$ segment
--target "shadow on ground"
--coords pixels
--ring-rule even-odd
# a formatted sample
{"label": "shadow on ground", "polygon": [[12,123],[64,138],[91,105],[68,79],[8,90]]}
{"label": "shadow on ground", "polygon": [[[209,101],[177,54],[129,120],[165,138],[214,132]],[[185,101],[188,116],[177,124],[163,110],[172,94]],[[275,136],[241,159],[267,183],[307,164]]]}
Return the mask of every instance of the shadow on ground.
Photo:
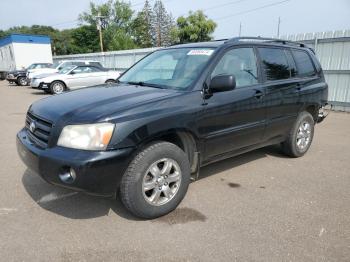
{"label": "shadow on ground", "polygon": [[[78,193],[51,185],[44,181],[37,175],[28,170],[22,175],[22,182],[27,192],[36,203],[44,209],[62,216],[73,219],[89,219],[108,215],[111,210],[121,217],[130,220],[140,220],[130,214],[123,206],[119,199],[115,199],[92,196],[82,193]],[[272,146],[257,150],[232,158],[227,159],[207,166],[201,169],[200,179],[204,179],[209,176],[219,173],[267,156],[267,155],[283,157],[278,146]],[[194,220],[205,221],[205,216],[199,215],[192,210],[187,208],[178,208],[169,218],[161,221],[171,224],[176,224],[175,218],[189,217]],[[229,187],[239,187],[239,184],[229,183]]]}
{"label": "shadow on ground", "polygon": [[25,189],[33,200],[42,208],[62,216],[73,219],[89,219],[108,215],[111,210],[122,217],[131,220],[139,220],[132,216],[123,206],[119,199],[106,198],[88,195],[83,193],[77,192],[51,185],[46,182],[37,175],[32,173],[28,168],[22,176],[22,182]]}

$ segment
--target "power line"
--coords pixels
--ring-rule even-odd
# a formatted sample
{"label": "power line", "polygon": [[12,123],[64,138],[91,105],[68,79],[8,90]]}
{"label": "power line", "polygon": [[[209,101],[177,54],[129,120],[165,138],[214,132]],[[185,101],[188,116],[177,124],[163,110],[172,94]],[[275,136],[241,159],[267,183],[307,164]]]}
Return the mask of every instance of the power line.
{"label": "power line", "polygon": [[216,18],[212,19],[215,21],[222,20],[236,16],[237,16],[248,13],[256,11],[270,7],[278,5],[291,1],[292,0],[286,0],[282,1],[276,2],[262,6],[252,9],[247,10],[240,12],[239,12],[229,15]]}
{"label": "power line", "polygon": [[215,6],[209,7],[205,9],[203,9],[204,12],[207,11],[223,7],[230,5],[236,4],[247,1],[249,0],[235,0],[237,1],[226,2],[228,3],[220,4]]}

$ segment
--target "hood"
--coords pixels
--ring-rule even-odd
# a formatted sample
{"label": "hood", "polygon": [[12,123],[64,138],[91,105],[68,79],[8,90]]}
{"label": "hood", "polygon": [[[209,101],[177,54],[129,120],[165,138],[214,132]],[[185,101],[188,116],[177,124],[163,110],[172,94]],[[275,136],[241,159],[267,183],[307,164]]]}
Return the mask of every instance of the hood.
{"label": "hood", "polygon": [[29,75],[32,77],[38,77],[39,75],[41,76],[43,74],[50,74],[58,72],[58,71],[59,70],[50,68],[46,68],[44,69],[40,69],[39,71],[39,69],[35,71],[29,72]]}
{"label": "hood", "polygon": [[129,85],[116,85],[112,86],[106,85],[92,87],[78,90],[42,99],[32,104],[29,110],[31,113],[56,124],[79,123],[90,123],[102,121],[108,121],[110,117],[129,109],[135,109],[139,106],[143,106],[148,103],[155,101],[162,98],[172,97],[182,93],[174,90],[162,89]]}
{"label": "hood", "polygon": [[25,70],[14,70],[7,73],[10,74],[15,75],[22,74],[26,74],[27,71]]}
{"label": "hood", "polygon": [[52,76],[58,74],[56,73],[53,72],[49,73],[42,73],[38,75],[34,75],[34,78],[39,79],[41,79]]}

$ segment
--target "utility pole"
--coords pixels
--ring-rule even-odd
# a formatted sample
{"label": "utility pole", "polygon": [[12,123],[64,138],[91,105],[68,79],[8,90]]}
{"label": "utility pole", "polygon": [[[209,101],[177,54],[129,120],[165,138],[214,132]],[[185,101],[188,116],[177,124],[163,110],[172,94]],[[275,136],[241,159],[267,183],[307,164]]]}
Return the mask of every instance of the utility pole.
{"label": "utility pole", "polygon": [[103,43],[103,39],[102,30],[104,26],[104,18],[106,18],[106,16],[101,16],[99,12],[99,15],[95,17],[97,20],[97,28],[99,32],[99,36],[100,42],[101,52],[104,52]]}
{"label": "utility pole", "polygon": [[242,27],[242,23],[240,21],[239,30],[239,37],[241,37]]}
{"label": "utility pole", "polygon": [[277,38],[279,38],[280,34],[280,27],[281,21],[280,17],[278,17],[278,21],[277,34]]}

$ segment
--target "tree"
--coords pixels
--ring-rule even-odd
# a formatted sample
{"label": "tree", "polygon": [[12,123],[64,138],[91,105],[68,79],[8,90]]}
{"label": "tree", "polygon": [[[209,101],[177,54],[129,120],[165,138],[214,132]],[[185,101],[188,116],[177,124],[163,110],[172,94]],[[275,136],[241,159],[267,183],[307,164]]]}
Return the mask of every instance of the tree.
{"label": "tree", "polygon": [[76,53],[88,53],[97,52],[100,50],[99,43],[98,34],[98,32],[96,26],[88,25],[84,25],[75,29],[71,31],[72,44],[73,52]]}
{"label": "tree", "polygon": [[143,9],[137,15],[133,22],[133,34],[135,41],[136,45],[143,48],[151,47],[153,46],[152,31],[152,25],[153,13],[150,5],[148,0],[146,0]]}
{"label": "tree", "polygon": [[152,30],[152,34],[153,40],[155,45],[159,47],[162,46],[166,46],[172,44],[171,30],[172,31],[174,27],[174,20],[171,15],[172,14],[168,14],[161,0],[156,0],[153,9]]}
{"label": "tree", "polygon": [[[92,26],[96,27],[98,22],[96,16],[104,16],[104,21],[106,22],[106,26],[103,32],[103,40],[105,48],[108,51],[114,50],[131,49],[136,47],[136,46],[132,37],[132,17],[134,12],[131,8],[130,3],[123,2],[118,0],[114,1],[110,0],[104,4],[98,5],[91,2],[90,5],[90,11],[82,13],[79,17],[81,23],[86,23]],[[98,33],[96,29],[96,36],[91,35],[92,38],[98,39]]]}
{"label": "tree", "polygon": [[209,41],[213,39],[212,35],[211,35],[214,31],[217,25],[214,21],[210,19],[201,11],[197,11],[195,12],[190,12],[188,17],[184,17],[182,16],[177,19],[177,25],[176,29],[174,29],[172,33],[176,37],[178,42],[183,43],[194,42]]}

